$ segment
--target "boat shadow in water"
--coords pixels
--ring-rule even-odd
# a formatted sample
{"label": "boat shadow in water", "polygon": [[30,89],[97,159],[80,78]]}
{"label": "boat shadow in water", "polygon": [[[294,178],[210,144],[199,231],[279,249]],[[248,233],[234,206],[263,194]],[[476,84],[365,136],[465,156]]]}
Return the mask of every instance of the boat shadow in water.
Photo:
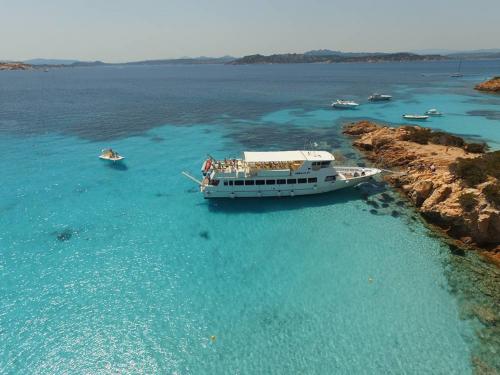
{"label": "boat shadow in water", "polygon": [[239,198],[233,199],[229,198],[215,199],[208,199],[206,202],[210,211],[215,213],[236,214],[244,212],[251,213],[262,213],[276,211],[292,210],[310,207],[320,207],[344,203],[357,200],[365,200],[374,195],[379,194],[387,190],[387,185],[384,183],[372,181],[360,185],[356,187],[336,191],[328,193],[288,197],[243,198]]}
{"label": "boat shadow in water", "polygon": [[111,169],[122,171],[126,171],[128,170],[128,166],[123,162],[110,162],[112,163],[107,163],[107,167]]}

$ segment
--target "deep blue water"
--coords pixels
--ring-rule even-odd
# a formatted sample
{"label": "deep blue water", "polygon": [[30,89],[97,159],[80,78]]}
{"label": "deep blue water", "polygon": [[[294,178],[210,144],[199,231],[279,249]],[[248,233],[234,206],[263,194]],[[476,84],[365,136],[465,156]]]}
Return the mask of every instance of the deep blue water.
{"label": "deep blue water", "polygon": [[[351,163],[361,162],[340,131],[341,123],[367,117],[390,123],[402,123],[401,114],[439,108],[446,116],[429,120],[427,125],[488,142],[493,149],[500,148],[500,97],[475,92],[472,85],[500,71],[500,61],[463,62],[464,78],[452,79],[448,74],[456,69],[454,62],[308,65],[112,67],[57,69],[47,72],[0,72],[0,373],[141,373],[216,374],[255,373],[460,374],[472,372],[471,357],[479,344],[474,332],[478,323],[460,318],[460,302],[449,287],[445,271],[453,255],[439,239],[434,238],[392,191],[380,185],[319,196],[284,199],[229,201],[205,201],[191,182],[179,175],[184,169],[196,174],[207,152],[217,157],[235,156],[242,150],[297,149],[314,141],[347,157]],[[128,158],[121,166],[107,164],[96,158],[102,148],[113,146]],[[350,98],[364,102],[358,111],[333,111],[327,106],[335,98]],[[366,97],[374,91],[393,93],[395,101],[384,104],[367,104]],[[382,191],[396,199],[383,208]]]}

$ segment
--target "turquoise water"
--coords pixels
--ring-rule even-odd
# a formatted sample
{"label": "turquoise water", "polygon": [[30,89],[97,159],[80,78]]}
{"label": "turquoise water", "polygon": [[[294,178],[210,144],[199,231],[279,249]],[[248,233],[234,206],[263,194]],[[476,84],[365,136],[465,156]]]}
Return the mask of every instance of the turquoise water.
{"label": "turquoise water", "polygon": [[[466,112],[480,110],[499,111],[500,99],[467,91],[467,79],[448,85],[445,77],[436,94],[425,93],[438,84],[418,81],[387,85],[403,99],[388,104],[363,106],[358,112],[332,111],[327,108],[330,97],[299,100],[306,93],[329,90],[319,79],[330,69],[343,69],[339,82],[357,82],[355,65],[349,68],[297,66],[281,72],[284,83],[273,81],[277,67],[238,67],[238,72],[219,70],[233,67],[183,67],[59,70],[40,76],[0,75],[4,81],[1,114],[0,255],[0,373],[114,373],[243,374],[254,373],[471,374],[471,356],[477,344],[474,321],[460,319],[459,303],[448,287],[445,271],[450,259],[449,249],[429,233],[397,196],[380,184],[326,195],[288,199],[205,201],[191,182],[179,175],[184,169],[196,174],[207,152],[219,157],[235,155],[243,149],[296,148],[308,141],[322,141],[345,154],[354,152],[340,133],[340,123],[360,116],[398,123],[402,112],[437,107],[448,115],[427,124],[487,141],[495,148],[500,144],[499,121]],[[121,168],[97,159],[100,149],[111,145],[127,157]],[[397,67],[412,71],[446,69],[432,65]],[[217,93],[218,107],[205,108],[213,90]],[[35,107],[23,102],[22,93],[34,95]],[[483,76],[491,73],[491,65],[476,67]],[[296,68],[304,73],[297,82],[292,78]],[[388,70],[374,85],[390,80]],[[53,101],[32,92],[54,94]],[[396,200],[382,201],[382,191]],[[349,163],[360,162],[354,154]],[[133,95],[148,92],[142,99]]]}

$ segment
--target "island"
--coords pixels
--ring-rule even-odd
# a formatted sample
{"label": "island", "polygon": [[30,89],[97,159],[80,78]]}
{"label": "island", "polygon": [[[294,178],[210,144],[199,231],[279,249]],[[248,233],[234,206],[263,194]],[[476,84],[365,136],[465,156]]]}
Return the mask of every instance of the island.
{"label": "island", "polygon": [[29,70],[34,69],[32,65],[20,62],[0,62],[0,70]]}
{"label": "island", "polygon": [[367,121],[361,121],[344,127],[343,133],[355,137],[353,145],[377,166],[395,171],[386,175],[385,179],[404,194],[413,204],[427,222],[460,245],[478,249],[493,262],[500,266],[500,151],[488,152],[485,143],[468,143],[460,137],[447,133],[416,126],[390,127]]}
{"label": "island", "polygon": [[476,90],[490,92],[496,93],[500,93],[500,76],[496,76],[484,82],[477,84],[475,87]]}
{"label": "island", "polygon": [[248,64],[279,64],[302,63],[343,63],[366,62],[370,63],[389,62],[420,61],[446,60],[450,58],[440,55],[422,55],[411,53],[402,52],[398,53],[339,53],[331,55],[320,53],[311,54],[311,53],[298,54],[294,53],[282,54],[275,54],[267,56],[258,54],[250,55],[227,62],[227,64],[237,65]]}
{"label": "island", "polygon": [[201,56],[192,58],[188,57],[165,59],[148,60],[125,62],[109,63],[101,61],[90,61],[47,59],[39,58],[23,61],[25,62],[6,62],[0,63],[0,70],[43,70],[57,68],[92,67],[107,66],[120,66],[137,65],[150,66],[173,65],[198,65],[221,64],[233,65],[256,64],[283,64],[306,63],[357,63],[361,62],[370,63],[424,61],[449,60],[451,57],[435,54],[420,54],[404,52],[391,53],[375,52],[348,52],[336,51],[325,49],[308,51],[303,53],[295,53],[275,54],[266,56],[259,54],[250,55],[239,58],[230,56],[214,57]]}

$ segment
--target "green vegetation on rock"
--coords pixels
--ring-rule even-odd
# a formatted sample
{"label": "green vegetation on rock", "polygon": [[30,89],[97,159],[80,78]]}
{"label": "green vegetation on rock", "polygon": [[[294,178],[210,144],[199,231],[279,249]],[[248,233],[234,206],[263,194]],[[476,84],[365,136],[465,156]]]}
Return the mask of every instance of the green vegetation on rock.
{"label": "green vegetation on rock", "polygon": [[500,208],[500,184],[497,180],[496,182],[485,187],[483,191],[487,200],[493,204],[498,208]]}
{"label": "green vegetation on rock", "polygon": [[405,126],[404,128],[407,132],[402,138],[403,140],[417,143],[425,145],[429,143],[453,147],[459,147],[468,152],[475,153],[483,153],[487,150],[487,145],[483,143],[466,143],[463,138],[441,131],[434,131],[429,128],[424,128],[416,126]]}
{"label": "green vegetation on rock", "polygon": [[500,180],[500,151],[495,151],[486,153],[476,158],[458,158],[456,162],[452,163],[449,168],[452,173],[466,182],[466,184],[472,187],[477,185],[486,181],[489,175],[490,176]]}
{"label": "green vegetation on rock", "polygon": [[463,193],[459,198],[459,202],[465,211],[470,212],[477,206],[478,202],[477,198],[476,197],[473,193]]}

